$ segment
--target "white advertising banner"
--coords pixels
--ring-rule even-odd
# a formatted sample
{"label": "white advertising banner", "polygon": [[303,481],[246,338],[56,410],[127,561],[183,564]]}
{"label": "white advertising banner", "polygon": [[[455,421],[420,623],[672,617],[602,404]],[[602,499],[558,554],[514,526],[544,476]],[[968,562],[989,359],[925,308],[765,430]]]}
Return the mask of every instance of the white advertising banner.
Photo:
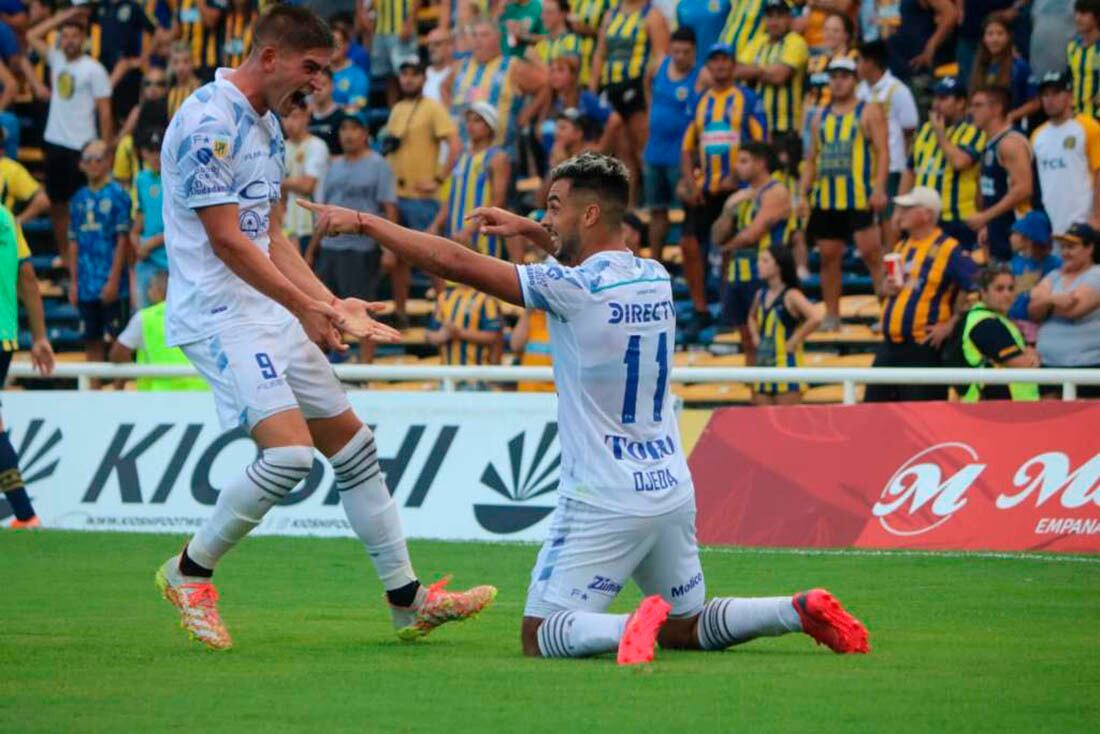
{"label": "white advertising banner", "polygon": [[[20,466],[37,511],[46,526],[63,529],[193,533],[210,512],[221,486],[255,457],[256,447],[242,430],[221,431],[209,393],[26,392],[4,393],[3,418],[20,459]],[[542,540],[556,499],[560,453],[557,437],[555,394],[444,392],[418,393],[353,391],[348,394],[357,414],[375,430],[380,461],[410,537],[443,539]],[[265,518],[257,533],[285,535],[352,536],[339,502],[331,468],[318,453],[311,475]],[[0,521],[10,516],[10,507],[0,498]]]}

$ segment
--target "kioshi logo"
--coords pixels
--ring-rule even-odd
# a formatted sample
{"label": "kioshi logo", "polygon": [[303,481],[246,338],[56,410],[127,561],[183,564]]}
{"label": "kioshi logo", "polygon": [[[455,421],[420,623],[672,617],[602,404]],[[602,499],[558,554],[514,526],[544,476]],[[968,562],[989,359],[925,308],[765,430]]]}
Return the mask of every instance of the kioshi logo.
{"label": "kioshi logo", "polygon": [[[47,436],[42,432],[46,422],[41,419],[35,419],[30,421],[26,432],[16,450],[20,460],[20,468],[24,483],[28,487],[53,475],[57,468],[61,458],[52,458],[52,452],[62,439],[62,431],[57,427]],[[13,514],[8,502],[0,494],[0,521],[5,520]]]}
{"label": "kioshi logo", "polygon": [[501,505],[474,504],[475,516],[481,526],[491,532],[503,534],[515,533],[532,526],[552,512],[553,506],[527,505],[528,501],[557,490],[561,455],[555,446],[557,434],[557,423],[546,423],[534,451],[529,456],[525,455],[526,441],[526,432],[515,435],[508,443],[508,470],[503,478],[495,463],[489,462],[479,479],[484,485],[501,495],[511,504]]}

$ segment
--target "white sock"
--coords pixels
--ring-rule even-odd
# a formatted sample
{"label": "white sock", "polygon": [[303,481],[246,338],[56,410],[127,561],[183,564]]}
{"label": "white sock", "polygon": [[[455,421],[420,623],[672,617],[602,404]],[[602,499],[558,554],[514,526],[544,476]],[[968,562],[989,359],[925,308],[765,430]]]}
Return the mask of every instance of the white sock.
{"label": "white sock", "polygon": [[617,650],[629,615],[619,615],[578,611],[560,611],[552,614],[544,619],[537,632],[539,649],[542,657],[583,657]]}
{"label": "white sock", "polygon": [[221,491],[211,516],[202,526],[187,546],[187,554],[198,565],[213,570],[218,560],[261,522],[265,514],[295,488],[309,474],[314,457],[313,448],[308,446],[286,446],[264,449],[259,457]]}
{"label": "white sock", "polygon": [[700,616],[697,628],[700,646],[707,650],[719,650],[763,636],[777,636],[792,632],[802,631],[801,622],[789,596],[760,598],[715,598],[707,602]]}
{"label": "white sock", "polygon": [[364,545],[386,590],[398,589],[417,580],[410,559],[397,507],[386,486],[377,457],[377,451],[372,431],[364,425],[343,448],[329,459],[336,475],[337,487],[346,516],[354,531]]}

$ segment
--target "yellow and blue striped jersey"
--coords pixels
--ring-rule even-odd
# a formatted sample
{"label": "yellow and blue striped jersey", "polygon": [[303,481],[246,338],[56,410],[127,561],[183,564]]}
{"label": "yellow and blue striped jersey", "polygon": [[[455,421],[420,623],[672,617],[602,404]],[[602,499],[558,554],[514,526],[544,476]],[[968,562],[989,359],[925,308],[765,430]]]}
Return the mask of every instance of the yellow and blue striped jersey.
{"label": "yellow and blue striped jersey", "polygon": [[232,68],[239,67],[251,51],[253,30],[253,26],[259,15],[254,11],[240,12],[232,10],[223,18],[219,27],[220,35],[219,42],[220,58],[219,65]]}
{"label": "yellow and blue striped jersey", "polygon": [[[756,366],[765,367],[804,367],[804,353],[802,344],[792,351],[787,344],[800,324],[786,307],[785,298],[790,288],[784,288],[769,304],[768,299],[768,289],[765,285],[758,292],[755,316],[760,338],[756,353]],[[805,386],[798,383],[771,383],[754,383],[754,389],[759,393],[773,395],[804,390]]]}
{"label": "yellow and blue striped jersey", "polygon": [[[727,278],[730,283],[748,283],[758,280],[757,259],[759,253],[775,244],[787,244],[793,229],[793,219],[789,216],[769,226],[755,248],[739,248],[731,254]],[[743,230],[750,226],[759,214],[763,195],[774,186],[783,186],[785,182],[776,175],[759,189],[751,199],[740,203],[737,208],[735,222],[737,231]]]}
{"label": "yellow and blue striped jersey", "polygon": [[[181,34],[180,39],[186,42],[191,49],[193,62],[200,75],[205,71],[212,71],[217,67],[219,58],[218,37],[219,33],[217,28],[209,29],[204,26],[197,0],[178,0],[176,11],[176,20]],[[211,3],[211,6],[224,12],[227,6],[224,1]]]}
{"label": "yellow and blue striped jersey", "polygon": [[886,299],[882,319],[883,332],[891,342],[923,342],[932,326],[945,322],[951,317],[953,305],[960,290],[969,291],[974,288],[975,265],[966,249],[955,239],[936,229],[927,237],[921,240],[906,237],[895,246],[894,251],[902,256],[902,266],[905,277],[904,285],[897,295]]}
{"label": "yellow and blue striped jersey", "polygon": [[[536,309],[527,310],[528,326],[528,338],[519,364],[523,366],[552,366],[552,357],[548,318],[545,311]],[[555,386],[553,382],[530,382],[524,381],[517,384],[517,390],[521,392],[555,392]]]}
{"label": "yellow and blue striped jersey", "polygon": [[167,110],[170,119],[191,94],[202,85],[198,80],[193,80],[183,84],[174,84],[169,88],[167,96]]}
{"label": "yellow and blue striped jersey", "polygon": [[756,92],[761,98],[770,134],[801,130],[801,118],[807,66],[809,58],[809,47],[801,35],[792,31],[777,42],[772,42],[769,36],[765,34],[745,48],[738,60],[760,67],[782,64],[790,68],[792,73],[789,79],[781,85],[768,84],[762,80],[757,83]]}
{"label": "yellow and blue striped jersey", "polygon": [[720,42],[732,47],[734,54],[734,58],[739,58],[746,48],[766,32],[763,22],[763,0],[741,0],[737,2],[733,2],[722,31],[719,37]]}
{"label": "yellow and blue striped jersey", "polygon": [[497,109],[500,123],[495,142],[502,145],[507,138],[511,125],[509,121],[513,119],[513,111],[517,100],[510,79],[511,57],[501,55],[486,63],[481,63],[471,56],[461,62],[453,78],[450,114],[458,123],[460,137],[464,142],[468,140],[465,123],[465,111],[475,102],[486,101]]}
{"label": "yellow and blue striped jersey", "polygon": [[1097,117],[1100,112],[1098,101],[1100,97],[1100,41],[1086,45],[1080,36],[1075,36],[1067,43],[1066,54],[1067,61],[1071,74],[1075,112]]}
{"label": "yellow and blue striped jersey", "polygon": [[908,165],[915,176],[914,185],[929,187],[940,192],[942,203],[941,222],[961,222],[976,213],[976,197],[978,192],[981,156],[986,142],[986,135],[968,122],[963,121],[946,129],[946,135],[949,141],[971,157],[973,165],[962,171],[958,171],[951,165],[938,141],[931,123],[926,121],[914,139]]}
{"label": "yellow and blue striped jersey", "polygon": [[823,109],[817,134],[816,178],[811,194],[811,207],[824,210],[868,210],[875,165],[872,146],[863,131],[862,116],[866,103],[858,102],[852,110],[843,114],[836,114],[831,105]]}
{"label": "yellow and blue striped jersey", "polygon": [[613,10],[604,33],[606,55],[602,69],[601,80],[602,85],[622,83],[643,78],[649,61],[650,47],[646,21],[651,5],[648,3],[634,12],[626,12],[620,7]]}
{"label": "yellow and blue striped jersey", "polygon": [[[447,288],[438,296],[430,327],[434,329],[446,324],[468,330],[502,332],[501,306],[495,298],[464,285],[455,285]],[[491,363],[495,356],[493,347],[457,339],[453,339],[440,347],[441,360],[444,365],[482,365]]]}
{"label": "yellow and blue striped jersey", "polygon": [[[467,225],[466,217],[478,207],[491,206],[493,201],[493,190],[491,160],[496,153],[502,150],[497,147],[490,147],[480,152],[465,151],[459,158],[452,172],[448,202],[448,227],[445,235],[451,236],[460,231]],[[470,245],[476,251],[492,257],[506,258],[503,238],[496,236],[489,236],[477,231],[472,237]]]}
{"label": "yellow and blue striped jersey", "polygon": [[411,9],[409,0],[374,0],[374,7],[376,15],[376,21],[375,34],[383,36],[399,36],[409,18]]}
{"label": "yellow and blue striped jersey", "polygon": [[583,45],[584,39],[578,35],[570,32],[566,32],[557,37],[545,37],[535,45],[535,52],[543,63],[548,65],[557,58],[570,55],[578,57],[580,64],[579,80],[582,86],[588,83],[590,72],[590,58],[586,58],[583,52]]}
{"label": "yellow and blue striped jersey", "polygon": [[[619,5],[620,0],[575,0],[571,4],[572,14],[576,16],[580,22],[598,31],[601,27],[605,15]],[[581,37],[582,73],[590,74],[591,63],[596,47],[596,38]]]}
{"label": "yellow and blue striped jersey", "polygon": [[708,193],[716,193],[722,190],[721,181],[734,174],[733,165],[743,140],[764,140],[766,132],[766,127],[757,97],[752,91],[737,85],[733,85],[724,90],[711,89],[704,93],[697,104],[693,121],[689,125],[683,138],[683,150],[697,155],[704,177],[703,188]]}

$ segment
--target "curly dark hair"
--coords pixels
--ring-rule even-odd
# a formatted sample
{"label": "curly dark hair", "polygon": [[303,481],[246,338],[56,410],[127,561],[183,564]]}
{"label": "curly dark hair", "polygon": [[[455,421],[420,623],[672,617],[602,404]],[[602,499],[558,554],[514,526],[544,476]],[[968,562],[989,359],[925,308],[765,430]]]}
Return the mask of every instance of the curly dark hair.
{"label": "curly dark hair", "polygon": [[574,189],[583,189],[594,193],[600,202],[602,210],[613,226],[621,223],[628,207],[630,184],[630,175],[624,163],[613,156],[589,152],[584,152],[557,165],[550,173],[551,183],[561,180],[568,180]]}

